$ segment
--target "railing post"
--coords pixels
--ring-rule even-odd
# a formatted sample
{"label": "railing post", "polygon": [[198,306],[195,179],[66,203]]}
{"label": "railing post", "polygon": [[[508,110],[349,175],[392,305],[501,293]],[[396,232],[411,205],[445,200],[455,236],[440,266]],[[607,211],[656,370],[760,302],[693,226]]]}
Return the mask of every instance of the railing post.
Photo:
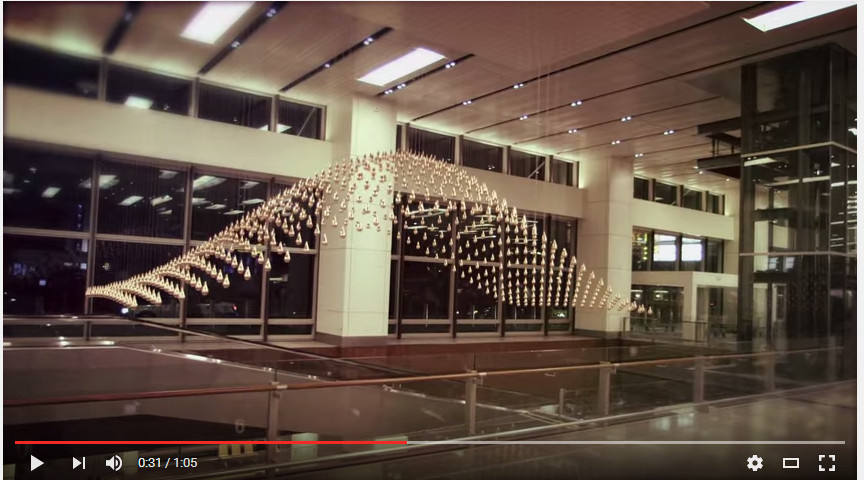
{"label": "railing post", "polygon": [[598,397],[598,410],[601,417],[607,417],[610,413],[611,376],[614,372],[615,368],[610,362],[599,362],[605,366],[600,367],[599,374]]}
{"label": "railing post", "polygon": [[827,361],[827,381],[834,382],[838,380],[837,359],[837,350],[835,350],[837,343],[836,339],[833,335],[828,337],[828,346],[829,350],[827,352],[828,356]]}
{"label": "railing post", "polygon": [[[278,440],[279,434],[279,411],[282,395],[280,391],[275,390],[268,393],[268,406],[267,429],[266,433],[268,441],[274,441]],[[272,463],[276,461],[276,456],[279,450],[278,445],[272,444],[267,444],[267,461]],[[278,386],[280,383],[273,381],[270,385]]]}
{"label": "railing post", "polygon": [[560,388],[559,390],[558,403],[558,413],[559,417],[564,415],[565,400],[565,394],[566,392],[564,388]]}
{"label": "railing post", "polygon": [[476,435],[476,414],[477,388],[478,380],[475,376],[466,380],[465,403],[466,408],[465,415],[467,429],[469,435]]}
{"label": "railing post", "polygon": [[771,354],[764,357],[764,370],[765,370],[764,382],[765,392],[773,392],[775,389],[775,365],[776,361],[775,356],[772,352]]}
{"label": "railing post", "polygon": [[694,359],[694,372],[693,395],[693,403],[698,404],[704,402],[705,378],[705,365],[706,361],[704,357],[700,356]]}

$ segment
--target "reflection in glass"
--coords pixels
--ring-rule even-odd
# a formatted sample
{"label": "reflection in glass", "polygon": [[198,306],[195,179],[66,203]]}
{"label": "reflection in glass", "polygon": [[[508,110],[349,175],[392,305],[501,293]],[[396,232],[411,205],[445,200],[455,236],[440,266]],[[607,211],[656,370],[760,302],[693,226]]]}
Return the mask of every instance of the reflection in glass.
{"label": "reflection in glass", "polygon": [[503,156],[503,148],[473,141],[466,139],[462,139],[462,149],[461,153],[463,166],[473,168],[498,172],[502,172]]}
{"label": "reflection in glass", "polygon": [[174,238],[183,238],[183,231],[186,177],[185,172],[142,165],[108,162],[101,162],[99,174],[100,182],[98,214],[98,232],[103,233]]}
{"label": "reflection in glass", "polygon": [[276,129],[277,133],[292,135],[314,139],[323,139],[322,130],[322,109],[318,107],[291,102],[280,99],[277,105],[277,124]]}
{"label": "reflection in glass", "polygon": [[404,319],[449,319],[450,267],[446,267],[439,263],[405,261],[403,265],[402,290],[401,294],[402,312]]}
{"label": "reflection in glass", "polygon": [[[256,208],[267,199],[267,182],[256,180],[244,180],[205,174],[198,174],[193,178],[192,191],[192,240],[206,240],[223,229],[231,223],[241,218],[243,214]],[[314,243],[310,243],[310,248],[314,247]]]}
{"label": "reflection in glass", "polygon": [[678,190],[678,186],[655,181],[654,186],[654,201],[660,203],[678,206],[678,201],[677,194]]}
{"label": "reflection in glass", "polygon": [[[260,318],[261,304],[261,276],[264,266],[247,254],[238,254],[237,258],[244,268],[244,274],[241,274],[229,264],[219,262],[217,268],[221,268],[222,272],[229,276],[229,287],[225,288],[207,275],[209,294],[205,296],[193,288],[187,285],[186,289],[187,303],[187,317],[192,318]],[[250,279],[244,279],[245,271],[250,272]]]}
{"label": "reflection in glass", "polygon": [[[452,234],[452,213],[447,212],[447,203],[440,204],[436,207],[434,202],[425,202],[424,211],[412,210],[413,215],[403,212],[402,239],[403,252],[405,256],[444,258],[449,256]],[[407,208],[403,202],[403,208]]]}
{"label": "reflection in glass", "polygon": [[694,190],[684,187],[682,190],[682,207],[697,210],[702,210],[702,192]]}
{"label": "reflection in glass", "polygon": [[4,145],[3,183],[4,191],[3,220],[4,226],[26,227],[73,231],[85,231],[89,229],[91,197],[90,182],[92,174],[92,163],[90,159],[76,156],[53,153]]}
{"label": "reflection in glass", "polygon": [[[183,251],[183,246],[161,245],[142,243],[131,243],[107,241],[98,241],[96,247],[96,258],[94,266],[94,285],[101,285],[126,279],[159,266],[181,255]],[[136,318],[177,318],[179,314],[179,304],[177,299],[162,292],[162,305],[149,305],[144,299],[138,298],[139,306],[133,309],[126,309],[111,301],[97,298],[93,300],[93,314],[103,314],[126,315]]]}
{"label": "reflection in glass", "polygon": [[[631,285],[631,300],[646,306],[646,312],[642,313],[632,312],[631,317],[650,320],[649,323],[631,321],[631,325],[651,325],[656,329],[667,332],[673,332],[680,331],[683,314],[683,288],[671,286],[637,285]],[[652,312],[649,316],[647,311],[650,306]]]}
{"label": "reflection in glass", "polygon": [[673,235],[669,235],[655,232],[654,237],[653,246],[652,269],[656,271],[671,271],[676,270],[676,266],[678,258],[678,252],[677,237]]}
{"label": "reflection in glass", "polygon": [[706,255],[705,270],[706,272],[721,273],[723,272],[723,240],[708,239],[706,243]]}
{"label": "reflection in glass", "polygon": [[408,127],[407,137],[408,149],[417,152],[431,156],[441,161],[448,163],[454,163],[455,151],[455,137],[417,129],[416,128]]}
{"label": "reflection in glass", "polygon": [[296,253],[291,255],[290,262],[286,264],[282,255],[270,253],[272,269],[267,275],[268,281],[268,306],[269,318],[312,318],[312,296],[314,284],[313,271],[315,255]]}
{"label": "reflection in glass", "polygon": [[3,235],[4,272],[3,279],[3,312],[7,315],[45,315],[68,314],[76,315],[84,313],[84,293],[86,284],[88,240],[81,240]]}
{"label": "reflection in glass", "polygon": [[199,118],[264,130],[269,130],[270,119],[271,98],[218,87],[201,83],[199,91],[198,117]]}
{"label": "reflection in glass", "polygon": [[650,238],[650,232],[645,231],[633,230],[632,249],[632,271],[649,271],[649,256],[650,248],[649,244]]}
{"label": "reflection in glass", "polygon": [[695,238],[682,236],[681,243],[681,259],[680,270],[685,271],[698,271],[702,269],[702,262],[704,257],[703,244],[703,240],[699,238]]}
{"label": "reflection in glass", "polygon": [[491,267],[464,265],[457,268],[456,287],[456,311],[457,319],[498,319],[498,303],[492,293],[497,271],[493,271]]}
{"label": "reflection in glass", "polygon": [[543,181],[545,180],[545,157],[531,154],[514,150],[511,150],[509,157],[509,174],[515,176]]}
{"label": "reflection in glass", "polygon": [[4,40],[4,83],[21,85],[54,92],[97,99],[99,73],[100,65],[98,60],[75,57],[12,41]]}
{"label": "reflection in glass", "polygon": [[154,110],[183,115],[188,115],[191,92],[191,81],[118,66],[109,64],[107,74],[106,100],[109,102],[123,104],[130,107]]}
{"label": "reflection in glass", "polygon": [[636,177],[634,177],[634,198],[639,199],[645,200],[649,200],[649,189],[650,181],[647,179]]}
{"label": "reflection in glass", "polygon": [[708,194],[707,203],[707,207],[706,211],[717,214],[724,214],[723,203],[723,195]]}
{"label": "reflection in glass", "polygon": [[573,186],[573,173],[574,165],[572,162],[568,162],[552,158],[551,160],[550,169],[551,181],[554,183],[569,186]]}

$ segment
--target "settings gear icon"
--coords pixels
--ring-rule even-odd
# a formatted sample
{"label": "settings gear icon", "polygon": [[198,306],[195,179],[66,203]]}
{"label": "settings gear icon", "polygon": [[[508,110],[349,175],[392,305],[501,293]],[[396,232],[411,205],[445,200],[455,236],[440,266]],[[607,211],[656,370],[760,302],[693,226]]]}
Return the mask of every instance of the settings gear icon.
{"label": "settings gear icon", "polygon": [[762,468],[764,466],[762,465],[763,459],[757,455],[753,455],[747,459],[748,464],[747,468],[755,472]]}

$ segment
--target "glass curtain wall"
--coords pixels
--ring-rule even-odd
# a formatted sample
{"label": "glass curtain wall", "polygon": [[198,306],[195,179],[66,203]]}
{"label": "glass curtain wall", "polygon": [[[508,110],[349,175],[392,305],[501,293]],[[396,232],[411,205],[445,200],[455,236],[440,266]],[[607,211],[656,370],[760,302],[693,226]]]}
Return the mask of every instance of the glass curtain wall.
{"label": "glass curtain wall", "polygon": [[[128,309],[103,299],[85,300],[84,291],[88,285],[99,285],[127,278],[169,261],[227,226],[236,217],[263,202],[271,193],[288,186],[267,177],[232,177],[196,166],[151,161],[120,159],[89,153],[68,153],[48,147],[23,146],[8,142],[4,147],[4,285],[4,307],[7,314],[24,315],[69,314],[105,314],[179,325],[198,330],[260,339],[289,335],[312,335],[313,321],[314,274],[317,260],[317,239],[310,230],[301,232],[305,239],[301,245],[290,245],[291,262],[287,265],[279,255],[271,257],[272,270],[267,273],[259,262],[244,264],[252,276],[246,281],[229,266],[222,267],[231,280],[229,289],[212,283],[207,297],[187,285],[185,302],[162,293],[162,305],[151,305],[139,298],[139,307]],[[119,321],[115,324],[92,326],[92,337],[163,336],[165,331]],[[53,329],[33,334],[50,335]]]}

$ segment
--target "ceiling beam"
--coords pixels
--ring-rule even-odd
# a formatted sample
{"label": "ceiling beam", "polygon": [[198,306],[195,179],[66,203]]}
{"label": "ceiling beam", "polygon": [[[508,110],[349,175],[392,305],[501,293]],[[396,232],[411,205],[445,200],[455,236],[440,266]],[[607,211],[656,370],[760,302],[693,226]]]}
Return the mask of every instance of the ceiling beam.
{"label": "ceiling beam", "polygon": [[257,17],[225,46],[199,70],[198,75],[204,75],[210,71],[235,50],[239,48],[259,29],[268,21],[281,11],[288,3],[287,1],[273,2]]}
{"label": "ceiling beam", "polygon": [[737,130],[741,128],[741,117],[736,117],[698,125],[697,132],[700,135],[723,134],[726,132]]}
{"label": "ceiling beam", "polygon": [[105,55],[111,55],[120,44],[128,29],[134,20],[143,4],[140,2],[127,2],[122,15],[115,25],[103,47],[102,52]]}
{"label": "ceiling beam", "polygon": [[697,159],[696,164],[700,169],[711,170],[721,168],[740,166],[741,160],[741,154],[728,154],[726,155],[716,156],[712,157]]}
{"label": "ceiling beam", "polygon": [[392,31],[392,27],[385,27],[366,37],[361,41],[323,63],[314,69],[308,72],[280,89],[281,94],[282,93],[304,82],[323,71],[331,68],[336,64],[362,48],[373,44],[382,37]]}

